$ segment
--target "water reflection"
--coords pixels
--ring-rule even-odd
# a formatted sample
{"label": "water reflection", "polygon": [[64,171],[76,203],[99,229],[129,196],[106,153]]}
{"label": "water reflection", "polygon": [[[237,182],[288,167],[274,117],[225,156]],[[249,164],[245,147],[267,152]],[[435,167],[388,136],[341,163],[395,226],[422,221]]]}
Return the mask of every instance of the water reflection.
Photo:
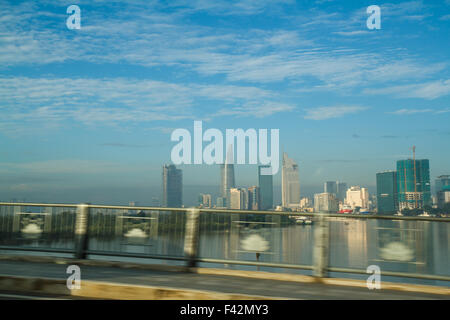
{"label": "water reflection", "polygon": [[[363,220],[335,218],[330,221],[330,265],[334,267],[364,269],[373,264],[378,265],[382,271],[392,271],[431,274],[449,275],[449,247],[449,223],[416,221]],[[247,222],[238,227],[239,223],[231,223],[229,228],[221,229],[217,228],[202,230],[200,240],[200,258],[231,259],[289,264],[312,265],[313,259],[314,229],[316,225],[297,225],[281,226],[278,220],[272,217],[252,226]],[[143,228],[136,230],[134,226],[125,230],[122,236],[113,233],[107,237],[94,234],[89,239],[89,250],[184,257],[184,230],[159,229]],[[48,234],[42,234],[39,239],[35,239],[20,237],[20,231],[16,238],[0,238],[2,244],[33,246],[43,246],[55,248],[73,248],[73,238],[63,238]],[[243,244],[253,234],[264,240],[264,250],[260,249],[258,255]],[[278,269],[265,267],[262,271],[310,273],[307,271]],[[250,270],[257,270],[252,266],[239,266],[229,265],[226,267]],[[401,282],[410,282],[415,280],[402,279]],[[448,285],[445,281],[432,283]],[[210,264],[202,264],[202,266],[213,266]],[[132,258],[127,261],[139,261]],[[340,273],[333,276],[345,276]],[[153,259],[148,263],[155,263]]]}

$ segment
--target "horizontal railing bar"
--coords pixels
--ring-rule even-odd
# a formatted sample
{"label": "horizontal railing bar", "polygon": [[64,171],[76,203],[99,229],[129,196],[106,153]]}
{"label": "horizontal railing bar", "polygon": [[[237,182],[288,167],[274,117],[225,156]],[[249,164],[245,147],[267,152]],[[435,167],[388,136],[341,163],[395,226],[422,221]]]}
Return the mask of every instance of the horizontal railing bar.
{"label": "horizontal railing bar", "polygon": [[169,211],[184,212],[190,209],[191,208],[176,208],[156,207],[148,207],[140,206],[142,207],[130,206],[122,206],[102,205],[90,205],[89,203],[88,207],[90,208],[99,209],[106,209],[127,210],[135,210],[156,211]]}
{"label": "horizontal railing bar", "polygon": [[79,205],[77,204],[64,204],[36,203],[14,203],[0,202],[0,206],[21,206],[40,207],[58,207],[71,208],[75,208]]}
{"label": "horizontal railing bar", "polygon": [[[405,228],[401,228],[401,231],[414,231],[423,232],[423,230],[419,229]],[[381,230],[392,230],[396,231],[400,229],[398,228],[387,228],[381,227],[377,227],[374,229]]]}
{"label": "horizontal railing bar", "polygon": [[334,218],[343,217],[341,218],[359,219],[371,219],[390,220],[394,220],[415,221],[446,222],[450,222],[450,218],[427,217],[422,217],[416,216],[412,217],[404,216],[392,216],[370,215],[357,215],[334,213],[330,213],[325,215],[328,217]]}
{"label": "horizontal railing bar", "polygon": [[22,212],[18,212],[14,214],[21,215],[52,215],[49,213],[44,213],[46,212],[40,213],[30,213]]}
{"label": "horizontal railing bar", "polygon": [[74,253],[74,249],[51,248],[31,247],[24,247],[6,246],[0,246],[0,250],[6,250],[15,251],[13,250],[22,251],[26,251],[45,252],[64,253]]}
{"label": "horizontal railing bar", "polygon": [[168,256],[162,255],[141,254],[133,253],[120,252],[100,251],[92,250],[88,250],[87,249],[86,254],[91,255],[111,256],[112,257],[118,256],[119,257],[130,257],[137,258],[167,260],[172,260],[185,261],[188,259],[185,257]]}
{"label": "horizontal railing bar", "polygon": [[250,261],[234,260],[218,259],[202,258],[198,258],[194,260],[198,261],[196,262],[212,263],[225,264],[246,265],[253,266],[272,267],[281,268],[296,269],[313,270],[313,266],[307,265],[302,265],[280,264],[275,263],[255,262]]}
{"label": "horizontal railing bar", "polygon": [[261,222],[245,221],[230,221],[233,223],[239,223],[254,224],[267,224],[274,225],[278,223],[266,222]]}
{"label": "horizontal railing bar", "polygon": [[[275,215],[298,216],[317,217],[318,214],[323,214],[327,217],[338,218],[361,219],[371,219],[394,220],[417,221],[444,222],[450,222],[450,218],[438,217],[416,216],[398,216],[372,215],[325,213],[289,212],[291,211],[269,211],[247,210],[221,209],[205,208],[197,209],[202,213],[216,213],[239,214],[252,214]],[[122,206],[100,205],[87,204],[88,208],[105,209],[130,210],[161,211],[166,211],[185,212],[193,208],[177,208],[155,207],[150,207],[142,206],[138,207],[130,206]],[[19,206],[42,207],[58,207],[75,208],[80,204],[57,204],[35,203],[14,203],[0,202],[0,206]]]}
{"label": "horizontal railing bar", "polygon": [[[437,275],[423,274],[411,273],[404,272],[406,273],[387,271],[381,271],[381,276],[391,276],[398,277],[411,278],[431,280],[435,280],[450,281],[450,277],[449,276]],[[358,274],[363,274],[367,275],[368,274],[366,270],[358,269],[344,268],[330,267],[329,266],[328,271],[333,272],[345,273]]]}
{"label": "horizontal railing bar", "polygon": [[131,219],[148,220],[157,220],[157,218],[147,217],[142,217],[128,216],[130,217],[126,216],[120,216],[116,218],[121,219]]}

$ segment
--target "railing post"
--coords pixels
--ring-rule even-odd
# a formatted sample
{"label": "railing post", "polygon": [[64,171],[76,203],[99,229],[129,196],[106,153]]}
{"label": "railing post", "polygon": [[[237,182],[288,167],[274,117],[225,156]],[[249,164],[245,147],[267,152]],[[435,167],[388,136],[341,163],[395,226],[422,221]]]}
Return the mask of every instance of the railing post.
{"label": "railing post", "polygon": [[75,259],[86,259],[86,251],[88,247],[88,230],[89,210],[90,212],[89,204],[81,204],[77,206],[77,210],[75,228]]}
{"label": "railing post", "polygon": [[196,267],[196,259],[198,254],[199,240],[199,209],[195,208],[192,208],[187,211],[186,227],[185,234],[185,242],[184,251],[187,258],[187,267],[191,268]]}
{"label": "railing post", "polygon": [[314,267],[314,276],[321,278],[328,276],[329,250],[329,222],[327,219],[325,214],[319,212],[318,217],[318,225],[314,229]]}

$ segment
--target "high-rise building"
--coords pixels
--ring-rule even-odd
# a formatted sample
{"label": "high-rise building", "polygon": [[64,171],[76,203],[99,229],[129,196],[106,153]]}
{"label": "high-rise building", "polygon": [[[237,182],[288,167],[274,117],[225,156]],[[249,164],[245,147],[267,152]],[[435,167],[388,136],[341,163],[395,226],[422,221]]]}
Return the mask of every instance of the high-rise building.
{"label": "high-rise building", "polygon": [[335,181],[328,181],[324,183],[324,193],[331,193],[337,195],[337,182]]}
{"label": "high-rise building", "polygon": [[282,178],[282,206],[286,208],[299,208],[300,204],[300,191],[299,170],[298,166],[292,159],[288,158],[287,154],[283,153]]}
{"label": "high-rise building", "polygon": [[258,167],[258,173],[259,195],[259,210],[268,210],[273,208],[273,175],[262,175],[262,169],[271,167],[268,165],[262,165]]}
{"label": "high-rise building", "polygon": [[395,214],[398,210],[397,179],[397,175],[396,171],[387,171],[385,172],[377,173],[376,176],[377,198],[377,210],[379,214]]}
{"label": "high-rise building", "polygon": [[314,197],[314,211],[317,212],[336,213],[339,209],[339,202],[334,193],[321,193],[319,194],[315,194]]}
{"label": "high-rise building", "polygon": [[221,165],[221,197],[227,199],[227,204],[229,204],[230,189],[235,187],[234,163],[233,152],[233,151],[230,145],[227,151],[226,159],[225,164]]}
{"label": "high-rise building", "polygon": [[249,200],[249,192],[247,188],[241,188],[243,195],[243,204],[241,208],[243,210],[248,210],[250,205]]}
{"label": "high-rise building", "polygon": [[344,202],[346,195],[347,188],[347,184],[345,182],[333,181],[328,181],[324,183],[324,193],[330,193],[335,194],[337,199],[342,202]]}
{"label": "high-rise building", "polygon": [[442,191],[445,186],[450,186],[450,175],[441,175],[436,178],[435,183],[436,193],[439,193],[437,192]]}
{"label": "high-rise building", "polygon": [[442,187],[442,190],[438,191],[437,196],[437,204],[438,208],[444,208],[445,205],[449,203],[450,203],[450,185],[449,185]]}
{"label": "high-rise building", "polygon": [[163,207],[182,207],[182,170],[175,167],[175,165],[168,164],[163,166],[163,171],[162,175],[163,181]]}
{"label": "high-rise building", "polygon": [[230,201],[229,208],[232,209],[244,210],[248,209],[248,194],[247,189],[241,188],[230,188],[230,195],[229,197]]}
{"label": "high-rise building", "polygon": [[346,198],[345,203],[353,209],[354,209],[358,207],[361,208],[369,208],[369,194],[367,188],[362,188],[359,186],[352,186],[347,190],[346,194]]}
{"label": "high-rise building", "polygon": [[429,159],[417,160],[407,159],[409,160],[397,160],[397,183],[399,207],[400,210],[407,209],[422,208],[426,206],[432,205],[430,187]]}
{"label": "high-rise building", "polygon": [[248,188],[248,202],[249,204],[248,209],[251,210],[260,210],[260,206],[259,208],[261,202],[260,199],[260,188],[256,186],[253,186]]}
{"label": "high-rise building", "polygon": [[348,190],[347,183],[338,181],[337,184],[337,193],[336,195],[338,200],[342,202],[342,204],[345,200],[346,194],[347,188]]}
{"label": "high-rise building", "polygon": [[218,197],[216,200],[216,207],[219,208],[227,208],[228,204],[227,206],[227,199],[223,197]]}
{"label": "high-rise building", "polygon": [[212,198],[210,194],[200,194],[198,198],[198,203],[201,207],[206,208],[211,208],[212,206]]}

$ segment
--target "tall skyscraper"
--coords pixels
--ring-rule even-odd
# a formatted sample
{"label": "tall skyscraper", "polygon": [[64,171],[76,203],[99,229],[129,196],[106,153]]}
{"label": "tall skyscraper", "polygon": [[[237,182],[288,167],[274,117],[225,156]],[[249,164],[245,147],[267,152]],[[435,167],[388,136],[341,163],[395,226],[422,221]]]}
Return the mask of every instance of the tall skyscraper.
{"label": "tall skyscraper", "polygon": [[346,195],[347,188],[347,184],[345,182],[333,181],[328,181],[324,183],[324,193],[328,193],[335,194],[337,199],[342,202],[344,202]]}
{"label": "tall skyscraper", "polygon": [[317,212],[336,213],[339,209],[339,202],[334,193],[321,193],[319,194],[315,194],[314,197],[314,211]]}
{"label": "tall skyscraper", "polygon": [[329,193],[337,195],[337,182],[335,181],[328,181],[324,183],[324,193]]}
{"label": "tall skyscraper", "polygon": [[398,209],[398,198],[397,175],[397,171],[387,171],[385,172],[377,173],[376,176],[377,200],[377,210],[379,214],[395,214]]}
{"label": "tall skyscraper", "polygon": [[430,188],[430,180],[429,159],[417,160],[407,159],[409,160],[397,160],[397,183],[399,207],[400,210],[407,209],[421,208],[432,204]]}
{"label": "tall skyscraper", "polygon": [[182,207],[182,170],[175,167],[175,165],[168,164],[163,166],[163,171],[162,175],[163,181],[163,204],[162,202],[163,207]]}
{"label": "tall skyscraper", "polygon": [[288,158],[287,154],[283,153],[282,178],[282,206],[288,208],[299,208],[300,204],[300,191],[299,170],[298,166],[292,159]]}
{"label": "tall skyscraper", "polygon": [[261,204],[260,197],[260,188],[256,186],[253,186],[248,188],[248,209],[251,210],[260,210],[260,202]]}
{"label": "tall skyscraper", "polygon": [[369,206],[369,194],[367,188],[362,188],[359,186],[352,186],[347,190],[346,195],[346,204],[350,206],[353,209],[358,208],[356,207],[363,208],[368,208]]}
{"label": "tall skyscraper", "polygon": [[231,146],[229,146],[226,157],[225,164],[221,165],[221,197],[227,199],[227,204],[231,203],[230,202],[229,200],[230,194],[230,189],[235,187],[234,163],[233,152]]}
{"label": "tall skyscraper", "polygon": [[337,195],[336,193],[337,198],[339,201],[344,202],[345,200],[346,194],[347,188],[348,190],[347,183],[338,181],[337,184]]}
{"label": "tall skyscraper", "polygon": [[260,171],[264,168],[270,168],[270,166],[268,165],[262,165],[258,167],[258,173],[259,195],[260,195],[259,202],[259,210],[268,210],[273,208],[273,176],[271,175],[262,175]]}

